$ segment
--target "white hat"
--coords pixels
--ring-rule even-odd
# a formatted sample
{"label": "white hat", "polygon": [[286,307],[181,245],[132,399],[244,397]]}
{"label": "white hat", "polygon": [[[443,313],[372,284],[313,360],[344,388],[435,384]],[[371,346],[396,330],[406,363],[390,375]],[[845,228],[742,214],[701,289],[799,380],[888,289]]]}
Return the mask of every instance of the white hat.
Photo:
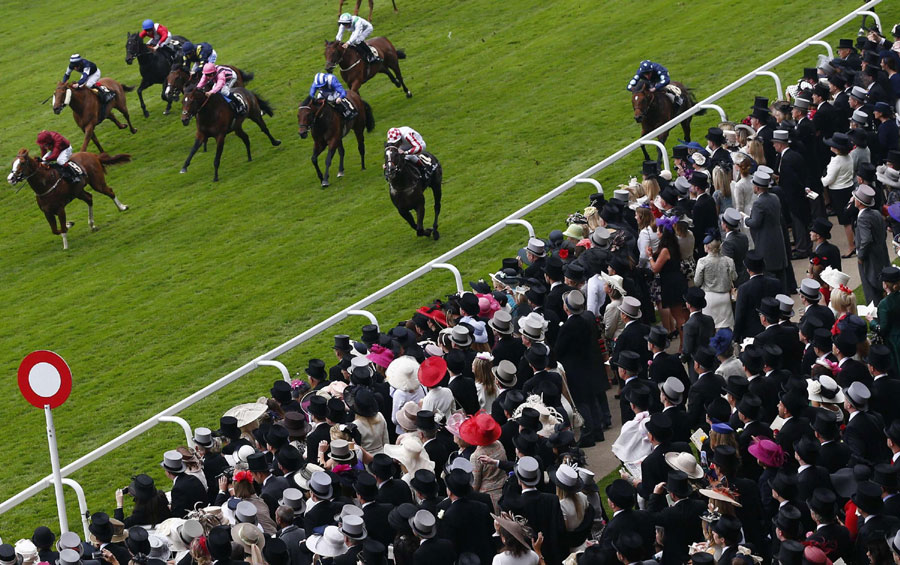
{"label": "white hat", "polygon": [[882,183],[892,188],[900,188],[900,171],[886,166],[879,166],[876,172],[877,179]]}
{"label": "white hat", "polygon": [[322,535],[311,535],[306,540],[306,547],[313,553],[322,557],[334,557],[344,554],[348,549],[344,542],[344,535],[337,526],[327,526]]}
{"label": "white hat", "polygon": [[394,359],[388,366],[385,372],[387,382],[395,389],[407,392],[412,392],[421,386],[418,380],[418,373],[419,363],[412,357],[408,355],[404,355]]}
{"label": "white hat", "polygon": [[543,341],[544,337],[544,333],[548,327],[548,323],[540,313],[532,312],[526,316],[518,319],[517,324],[522,335],[533,341]]}
{"label": "white hat", "polygon": [[20,539],[15,543],[14,548],[16,554],[22,557],[22,561],[23,565],[31,565],[38,562],[39,560],[38,550],[32,541],[28,539]]}
{"label": "white hat", "polygon": [[850,280],[850,276],[829,266],[824,269],[820,275],[820,278],[831,288],[835,289],[842,285],[846,285]]}
{"label": "white hat", "polygon": [[399,444],[395,445],[388,444],[384,446],[384,453],[402,464],[406,470],[411,475],[420,469],[426,469],[430,471],[434,471],[435,465],[426,452],[420,439],[414,435],[407,434],[399,439]]}
{"label": "white hat", "polygon": [[823,374],[818,376],[817,380],[812,378],[807,380],[807,389],[809,400],[815,402],[830,404],[843,404],[844,400],[844,394],[840,387],[832,377]]}
{"label": "white hat", "polygon": [[256,525],[244,523],[239,524],[235,524],[231,529],[232,540],[243,547],[248,554],[251,547],[255,546],[261,550],[265,546],[266,538],[264,534]]}
{"label": "white hat", "polygon": [[685,472],[690,479],[698,479],[704,476],[703,468],[698,464],[696,459],[692,453],[686,452],[670,452],[665,454],[665,458],[666,462],[671,468]]}
{"label": "white hat", "polygon": [[622,276],[618,275],[610,275],[604,271],[601,271],[600,274],[601,279],[603,280],[605,284],[618,291],[621,296],[627,296],[623,286],[624,281]]}
{"label": "white hat", "polygon": [[149,534],[148,539],[151,549],[149,556],[151,558],[158,559],[162,561],[168,561],[171,552],[167,541],[158,535],[153,534]]}

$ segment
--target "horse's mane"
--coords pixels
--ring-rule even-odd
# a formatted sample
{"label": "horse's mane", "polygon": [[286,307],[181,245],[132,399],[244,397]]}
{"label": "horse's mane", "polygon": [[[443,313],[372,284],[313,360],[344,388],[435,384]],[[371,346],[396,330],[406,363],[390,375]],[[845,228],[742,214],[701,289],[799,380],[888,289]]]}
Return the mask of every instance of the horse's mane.
{"label": "horse's mane", "polygon": [[645,79],[642,78],[638,80],[638,81],[635,85],[634,89],[633,89],[635,92],[639,92],[648,89],[649,85],[649,82]]}

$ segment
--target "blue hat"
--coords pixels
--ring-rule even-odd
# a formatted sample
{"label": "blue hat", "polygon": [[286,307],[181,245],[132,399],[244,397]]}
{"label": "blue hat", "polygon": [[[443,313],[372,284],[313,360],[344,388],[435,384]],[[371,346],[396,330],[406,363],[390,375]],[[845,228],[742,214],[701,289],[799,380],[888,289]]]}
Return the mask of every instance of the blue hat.
{"label": "blue hat", "polygon": [[142,29],[147,30],[149,30],[153,28],[154,24],[153,20],[149,19],[145,19],[142,24]]}
{"label": "blue hat", "polygon": [[194,50],[194,44],[189,41],[185,41],[182,45],[182,52],[185,54],[189,53]]}

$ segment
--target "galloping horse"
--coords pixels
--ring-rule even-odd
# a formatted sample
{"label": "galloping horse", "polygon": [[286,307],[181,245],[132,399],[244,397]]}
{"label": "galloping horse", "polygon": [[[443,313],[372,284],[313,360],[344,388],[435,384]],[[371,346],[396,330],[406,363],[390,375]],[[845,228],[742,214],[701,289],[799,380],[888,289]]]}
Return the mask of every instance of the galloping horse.
{"label": "galloping horse", "polygon": [[102,85],[116,94],[115,98],[105,105],[101,105],[98,95],[86,88],[76,88],[64,82],[59,82],[53,96],[53,112],[59,115],[65,106],[71,106],[75,122],[85,133],[81,151],[85,151],[91,139],[100,152],[104,152],[94,132],[96,126],[108,117],[120,129],[125,129],[125,125],[120,123],[112,113],[113,108],[118,110],[125,118],[132,135],[138,131],[132,126],[125,99],[125,92],[134,91],[134,87],[123,85],[110,78],[102,78],[96,83]]}
{"label": "galloping horse", "polygon": [[[164,84],[173,61],[163,52],[151,50],[136,33],[127,33],[125,62],[131,66],[135,56],[138,60],[141,77],[141,82],[137,89],[140,105],[145,118],[150,116],[141,93],[147,88],[155,84]],[[168,103],[163,114],[168,115],[172,104],[172,99],[167,99],[163,92],[160,97]],[[170,36],[179,44],[186,42],[185,38],[178,36]],[[176,57],[180,56],[176,52]]]}
{"label": "galloping horse", "polygon": [[271,135],[262,117],[263,113],[273,117],[273,110],[267,102],[253,92],[243,88],[231,89],[231,96],[240,95],[245,102],[247,109],[247,116],[237,116],[230,105],[220,93],[210,94],[204,91],[189,88],[183,101],[182,120],[183,125],[187,126],[195,115],[197,129],[195,141],[180,172],[185,173],[196,151],[209,137],[214,137],[217,143],[216,154],[214,160],[214,182],[219,180],[218,169],[226,135],[233,131],[245,144],[249,161],[252,161],[249,136],[242,129],[243,120],[248,117],[257,124],[275,147],[282,143]]}
{"label": "galloping horse", "polygon": [[[163,98],[172,102],[189,87],[194,86],[199,82],[200,74],[196,73],[192,78],[188,72],[181,64],[174,64],[168,74],[165,78],[163,92]],[[244,87],[247,82],[251,81],[254,77],[254,73],[250,72],[245,72],[231,65],[223,65],[235,71],[236,78],[235,87]]]}
{"label": "galloping horse", "polygon": [[[400,214],[416,232],[418,236],[432,236],[434,240],[439,240],[438,225],[438,218],[441,207],[442,168],[438,162],[434,172],[426,184],[418,166],[405,159],[396,146],[386,146],[385,153],[384,174],[389,186],[391,199]],[[423,229],[424,207],[425,203],[424,192],[429,185],[432,189],[434,198],[434,220],[432,228]],[[416,212],[416,221],[414,221],[410,212],[414,208]],[[432,159],[437,160],[432,154],[428,156]]]}
{"label": "galloping horse", "polygon": [[[677,109],[664,90],[651,92],[649,82],[641,79],[635,86],[632,92],[632,103],[634,111],[634,118],[637,123],[641,124],[643,136],[680,114],[693,107],[696,102],[692,91],[681,83],[675,82],[670,83],[681,90],[683,102]],[[690,117],[681,122],[685,140],[690,141],[691,128],[690,123],[692,118]],[[669,133],[665,131],[656,138],[664,144]],[[643,145],[642,150],[646,160],[651,159]],[[697,115],[705,114],[705,110],[700,110]]]}
{"label": "galloping horse", "polygon": [[365,42],[377,50],[382,60],[373,64],[366,62],[354,48],[343,49],[342,43],[337,41],[325,41],[325,47],[326,71],[331,73],[335,66],[339,66],[344,83],[351,90],[358,92],[361,85],[366,82],[380,72],[385,73],[396,87],[403,89],[408,99],[413,96],[404,83],[398,60],[407,58],[404,50],[397,50],[386,37],[377,37]]}
{"label": "galloping horse", "polygon": [[[363,170],[365,170],[365,151],[364,130],[374,131],[374,117],[369,104],[362,100],[355,91],[347,91],[347,98],[358,111],[358,115],[351,121],[344,120],[339,111],[335,109],[323,98],[307,97],[298,108],[299,135],[304,140],[310,131],[314,141],[314,146],[311,159],[323,187],[329,186],[329,171],[334,152],[338,150],[339,160],[338,178],[344,176],[344,149],[342,139],[351,129],[355,132]],[[327,147],[328,151],[325,162],[325,174],[321,172],[317,161],[318,155]]]}
{"label": "galloping horse", "polygon": [[[82,179],[74,185],[63,179],[61,173],[55,168],[39,163],[37,159],[30,157],[27,150],[23,148],[18,153],[7,180],[13,186],[26,179],[35,193],[37,203],[50,225],[53,234],[62,236],[63,250],[68,249],[67,230],[75,223],[66,221],[65,206],[74,199],[80,199],[87,203],[89,214],[89,224],[92,230],[96,229],[93,216],[92,195],[85,190],[85,184],[90,185],[94,191],[105,195],[112,199],[120,212],[129,208],[119,201],[111,187],[106,184],[105,177],[106,166],[130,162],[131,158],[128,154],[109,155],[105,153],[97,154],[85,152],[74,153],[71,158],[84,172]],[[59,229],[55,223],[59,217]]]}

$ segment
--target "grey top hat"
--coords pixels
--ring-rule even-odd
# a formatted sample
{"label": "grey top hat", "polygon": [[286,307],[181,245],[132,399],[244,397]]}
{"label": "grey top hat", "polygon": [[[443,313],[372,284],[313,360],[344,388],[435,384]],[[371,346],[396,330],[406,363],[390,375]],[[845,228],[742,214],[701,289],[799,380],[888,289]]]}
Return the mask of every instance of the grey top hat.
{"label": "grey top hat", "polygon": [[869,120],[869,115],[861,109],[857,109],[853,111],[851,118],[852,121],[858,123],[856,124],[865,125]]}
{"label": "grey top hat", "polygon": [[679,195],[684,196],[688,193],[690,186],[690,182],[684,176],[679,176],[674,183],[675,189]]}
{"label": "grey top hat", "polygon": [[157,535],[153,534],[149,535],[149,539],[151,550],[149,556],[152,559],[158,559],[164,562],[169,559],[171,552],[167,542],[165,539]]}
{"label": "grey top hat", "polygon": [[234,512],[236,523],[244,523],[257,524],[257,509],[255,505],[248,501],[244,500],[239,502]]}
{"label": "grey top hat", "polygon": [[492,368],[492,372],[499,383],[505,388],[510,388],[515,386],[517,382],[517,368],[515,364],[508,360],[502,360],[498,365]]}
{"label": "grey top hat", "polygon": [[67,549],[75,550],[79,555],[83,554],[84,549],[80,537],[74,532],[64,532],[58,539],[56,543],[56,548],[59,553]]}
{"label": "grey top hat", "polygon": [[614,197],[627,203],[630,199],[631,192],[626,189],[617,189],[613,191]]}
{"label": "grey top hat", "polygon": [[851,89],[850,96],[856,99],[861,102],[865,102],[868,94],[867,90],[859,86],[855,86]]}
{"label": "grey top hat", "polygon": [[526,249],[529,252],[538,257],[543,257],[546,253],[545,244],[542,240],[535,238],[531,238],[528,242]]}
{"label": "grey top hat", "polygon": [[527,316],[520,318],[517,323],[521,334],[532,341],[543,341],[547,324],[543,319],[543,317],[539,314],[533,312]]}
{"label": "grey top hat", "polygon": [[757,186],[762,187],[768,188],[770,184],[771,180],[771,176],[767,173],[758,169],[752,176],[752,184]]}
{"label": "grey top hat", "polygon": [[318,471],[313,474],[308,483],[310,491],[318,497],[327,500],[332,498],[333,494],[332,477],[323,471]]}
{"label": "grey top hat", "polygon": [[778,129],[773,132],[773,136],[772,141],[775,142],[789,143],[789,132],[786,130]]}
{"label": "grey top hat", "polygon": [[541,478],[541,473],[539,465],[536,459],[530,456],[526,456],[521,458],[520,458],[515,467],[515,473],[517,478],[526,486],[533,486],[539,483]]}
{"label": "grey top hat", "polygon": [[464,326],[457,325],[453,327],[451,331],[451,341],[456,344],[462,346],[467,346],[472,344],[472,336],[468,329]]}
{"label": "grey top hat", "polygon": [[670,376],[664,382],[659,384],[660,389],[666,397],[676,404],[680,404],[683,399],[683,395],[685,388],[683,382],[676,377]]}
{"label": "grey top hat", "polygon": [[860,202],[863,206],[870,207],[874,206],[875,202],[875,191],[868,185],[861,184],[852,194],[855,199]]}
{"label": "grey top hat", "polygon": [[436,533],[436,521],[433,514],[427,510],[419,510],[413,517],[409,519],[409,524],[414,534],[423,539],[429,539],[434,537]]}
{"label": "grey top hat", "polygon": [[204,535],[204,529],[201,523],[195,519],[188,519],[178,529],[178,535],[188,548],[193,540]]}
{"label": "grey top hat", "polygon": [[367,538],[367,532],[362,519],[359,515],[350,514],[343,517],[341,524],[341,530],[348,538],[355,540],[361,540]]}
{"label": "grey top hat", "polygon": [[305,509],[305,502],[303,494],[299,489],[293,488],[286,488],[282,494],[282,498],[277,502],[281,506],[287,506],[295,510],[300,510],[302,513]]}
{"label": "grey top hat", "polygon": [[792,315],[794,303],[792,299],[788,296],[784,294],[777,294],[775,297],[779,304],[779,308],[782,315]]}
{"label": "grey top hat", "polygon": [[808,110],[810,106],[810,99],[803,97],[799,96],[795,98],[793,106],[799,109],[804,110]]}
{"label": "grey top hat", "polygon": [[606,228],[602,226],[598,226],[591,234],[590,239],[591,243],[596,246],[601,247],[608,247],[611,235],[610,231]]}
{"label": "grey top hat", "polygon": [[196,428],[193,439],[194,443],[200,446],[205,447],[210,447],[213,443],[212,431],[208,428],[200,427]]}
{"label": "grey top hat", "polygon": [[725,223],[732,227],[736,227],[740,225],[741,219],[742,218],[739,212],[734,208],[726,208],[721,216],[721,220]]}
{"label": "grey top hat", "polygon": [[802,296],[817,303],[822,297],[820,289],[820,284],[815,279],[803,279],[798,290]]}
{"label": "grey top hat", "polygon": [[182,473],[186,470],[181,453],[175,450],[165,451],[163,460],[160,465],[166,470],[172,473]]}
{"label": "grey top hat", "polygon": [[628,317],[634,319],[639,318],[641,314],[641,302],[636,298],[627,296],[622,299],[622,303],[618,307],[620,311]]}
{"label": "grey top hat", "polygon": [[59,565],[79,565],[81,562],[81,556],[75,550],[69,549],[65,549],[59,553],[59,557],[56,563]]}
{"label": "grey top hat", "polygon": [[505,310],[500,310],[496,312],[488,322],[488,325],[497,333],[507,335],[513,333],[512,319],[511,315]]}
{"label": "grey top hat", "polygon": [[563,302],[567,309],[573,314],[578,314],[584,311],[585,305],[585,299],[584,295],[581,291],[576,289],[568,292],[563,295]]}
{"label": "grey top hat", "polygon": [[871,397],[871,391],[862,382],[856,381],[844,390],[845,395],[857,409],[863,410],[867,410],[869,401]]}

